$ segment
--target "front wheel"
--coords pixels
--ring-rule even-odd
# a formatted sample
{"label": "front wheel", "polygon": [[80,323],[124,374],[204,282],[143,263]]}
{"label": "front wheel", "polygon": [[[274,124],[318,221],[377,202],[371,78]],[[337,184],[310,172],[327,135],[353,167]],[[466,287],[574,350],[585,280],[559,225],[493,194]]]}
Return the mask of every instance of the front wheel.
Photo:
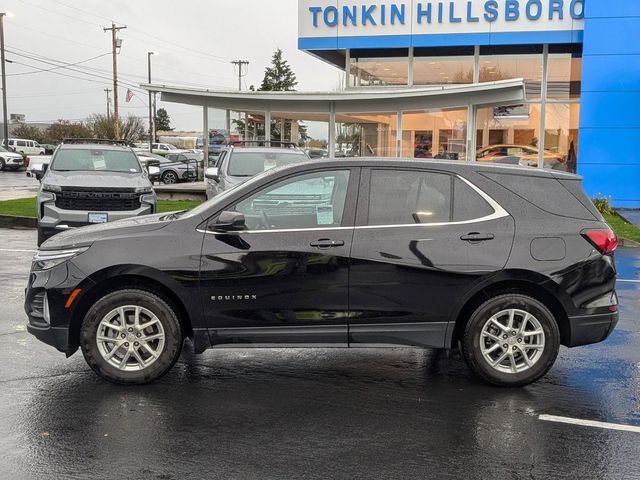
{"label": "front wheel", "polygon": [[495,296],[478,307],[467,323],[462,342],[464,357],[470,369],[488,382],[498,386],[523,386],[534,382],[547,373],[554,363],[559,352],[560,340],[559,328],[553,315],[546,306],[537,300],[526,295],[514,294]]}
{"label": "front wheel", "polygon": [[177,360],[182,349],[183,337],[179,321],[172,307],[160,297],[150,292],[134,289],[128,289],[110,293],[96,302],[89,310],[82,325],[80,340],[82,351],[87,362],[98,375],[114,383],[123,384],[145,384],[158,379],[168,372]]}
{"label": "front wheel", "polygon": [[2,159],[0,159],[0,171],[4,170],[5,168],[5,161]]}

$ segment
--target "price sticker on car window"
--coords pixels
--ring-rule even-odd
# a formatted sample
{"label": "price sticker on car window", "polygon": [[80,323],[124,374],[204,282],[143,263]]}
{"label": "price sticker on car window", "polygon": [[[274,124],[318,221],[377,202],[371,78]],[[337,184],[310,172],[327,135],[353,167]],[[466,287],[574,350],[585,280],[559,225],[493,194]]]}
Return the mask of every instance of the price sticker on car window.
{"label": "price sticker on car window", "polygon": [[334,221],[333,206],[331,205],[327,205],[325,206],[317,206],[316,209],[317,225],[333,225]]}

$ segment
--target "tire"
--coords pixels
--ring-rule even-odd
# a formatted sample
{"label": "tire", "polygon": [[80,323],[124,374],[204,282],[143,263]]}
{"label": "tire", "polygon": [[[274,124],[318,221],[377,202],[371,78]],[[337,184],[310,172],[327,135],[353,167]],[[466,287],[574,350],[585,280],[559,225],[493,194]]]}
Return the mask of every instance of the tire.
{"label": "tire", "polygon": [[[546,374],[553,365],[558,355],[560,344],[560,334],[556,320],[547,307],[537,300],[526,295],[514,294],[495,296],[478,307],[470,318],[465,328],[462,344],[465,361],[471,370],[486,381],[496,386],[515,387],[531,384]],[[513,311],[512,328],[508,328],[511,317]],[[526,318],[526,324],[522,332],[521,327]]]}
{"label": "tire", "polygon": [[[89,310],[82,325],[80,335],[80,345],[86,361],[97,374],[108,381],[119,384],[145,384],[159,379],[171,369],[180,355],[183,343],[183,334],[178,318],[170,305],[157,295],[143,290],[127,289],[111,293],[98,300]],[[138,330],[134,321],[136,308],[139,312],[140,324],[150,324],[149,327]],[[121,313],[124,309],[126,330],[121,330]],[[109,340],[98,341],[98,335]],[[146,344],[150,349],[144,349],[142,343]],[[150,338],[149,342],[144,342],[144,338]],[[150,355],[153,350],[157,355]]]}
{"label": "tire", "polygon": [[174,172],[169,170],[169,171],[164,172],[162,175],[162,182],[165,184],[174,184],[178,183],[178,175]]}
{"label": "tire", "polygon": [[2,159],[0,159],[0,171],[3,171],[5,168],[5,161]]}

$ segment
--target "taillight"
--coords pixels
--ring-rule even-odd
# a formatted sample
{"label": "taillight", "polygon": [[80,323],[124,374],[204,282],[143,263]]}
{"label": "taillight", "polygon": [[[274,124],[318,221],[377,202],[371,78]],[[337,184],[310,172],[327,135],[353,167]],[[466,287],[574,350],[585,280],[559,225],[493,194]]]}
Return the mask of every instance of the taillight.
{"label": "taillight", "polygon": [[603,254],[610,254],[614,252],[618,245],[618,239],[616,234],[610,229],[605,229],[601,230],[586,230],[582,231],[582,236],[586,239]]}

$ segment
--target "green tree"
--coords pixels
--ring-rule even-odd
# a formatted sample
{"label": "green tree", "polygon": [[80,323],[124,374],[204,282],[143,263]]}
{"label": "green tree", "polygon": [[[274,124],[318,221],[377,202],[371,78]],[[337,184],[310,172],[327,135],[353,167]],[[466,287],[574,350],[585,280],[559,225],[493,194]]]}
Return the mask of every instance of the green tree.
{"label": "green tree", "polygon": [[18,127],[13,129],[12,136],[16,138],[20,138],[34,140],[40,143],[47,143],[47,137],[44,131],[41,129],[31,125],[23,124]]}
{"label": "green tree", "polygon": [[156,113],[155,120],[156,131],[174,131],[170,124],[170,117],[167,112],[164,108],[159,108]]}
{"label": "green tree", "polygon": [[271,61],[271,65],[265,68],[265,72],[263,80],[259,90],[262,91],[293,91],[298,83],[295,74],[286,60],[283,59],[283,52],[279,47],[274,53]]}

